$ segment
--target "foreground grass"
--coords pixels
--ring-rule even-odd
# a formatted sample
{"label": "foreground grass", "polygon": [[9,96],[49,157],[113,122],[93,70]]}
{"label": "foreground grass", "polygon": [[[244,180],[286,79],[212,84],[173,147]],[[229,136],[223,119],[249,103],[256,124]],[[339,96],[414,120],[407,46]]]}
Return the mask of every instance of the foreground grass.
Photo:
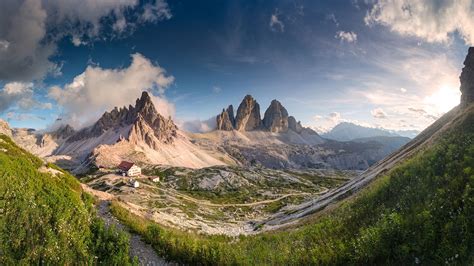
{"label": "foreground grass", "polygon": [[38,158],[15,145],[7,136],[0,134],[0,265],[55,265],[88,264],[126,265],[131,263],[128,253],[129,247],[129,240],[127,235],[112,228],[106,228],[101,220],[96,217],[92,197],[83,192],[78,181],[66,172],[50,163],[45,166],[58,170],[60,174],[55,175],[37,170],[45,164]]}
{"label": "foreground grass", "polygon": [[233,238],[221,236],[204,236],[163,227],[134,215],[122,208],[116,202],[112,204],[112,211],[120,220],[145,237],[160,255],[176,262],[194,264],[238,264],[242,265],[261,264],[281,264],[290,265],[313,264],[454,264],[474,264],[474,115],[465,117],[459,125],[448,132],[435,144],[401,164],[385,175],[378,178],[356,196],[345,202],[327,215],[293,230],[265,233],[254,236]]}

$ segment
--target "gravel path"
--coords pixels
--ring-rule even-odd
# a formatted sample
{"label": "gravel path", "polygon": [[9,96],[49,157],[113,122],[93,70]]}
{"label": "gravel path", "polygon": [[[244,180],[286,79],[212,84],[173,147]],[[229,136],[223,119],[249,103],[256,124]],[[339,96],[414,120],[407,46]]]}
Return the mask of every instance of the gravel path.
{"label": "gravel path", "polygon": [[140,236],[131,232],[116,218],[111,214],[109,210],[109,206],[110,202],[104,200],[99,203],[98,209],[98,214],[105,222],[106,226],[114,225],[120,230],[128,232],[130,236],[130,255],[132,258],[136,256],[138,259],[140,265],[171,265],[162,258],[158,257],[156,253],[151,246],[143,241]]}

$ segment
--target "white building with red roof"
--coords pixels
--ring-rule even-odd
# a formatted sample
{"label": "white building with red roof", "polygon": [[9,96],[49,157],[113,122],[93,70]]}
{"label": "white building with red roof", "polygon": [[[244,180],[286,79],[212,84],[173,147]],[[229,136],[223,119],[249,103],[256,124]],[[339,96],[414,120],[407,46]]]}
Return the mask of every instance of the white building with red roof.
{"label": "white building with red roof", "polygon": [[141,168],[139,167],[135,164],[131,162],[123,161],[118,165],[119,170],[124,174],[131,177],[133,176],[137,176],[141,175]]}

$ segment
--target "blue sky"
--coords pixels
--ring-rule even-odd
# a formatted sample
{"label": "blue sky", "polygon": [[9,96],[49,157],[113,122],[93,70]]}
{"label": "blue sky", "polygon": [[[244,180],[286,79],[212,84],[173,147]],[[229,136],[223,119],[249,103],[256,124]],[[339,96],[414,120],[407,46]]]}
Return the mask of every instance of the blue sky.
{"label": "blue sky", "polygon": [[218,1],[138,1],[134,0],[110,1],[88,0],[78,5],[69,1],[7,0],[0,3],[0,118],[7,120],[14,127],[47,128],[60,118],[78,128],[90,123],[106,110],[133,102],[143,89],[152,91],[160,112],[173,116],[184,129],[209,129],[208,120],[229,104],[237,106],[246,94],[252,94],[261,105],[262,115],[272,99],[279,99],[290,113],[305,125],[324,131],[342,121],[349,121],[368,126],[396,129],[422,129],[459,102],[459,75],[467,48],[474,38],[473,13],[470,2],[436,1],[341,1]]}

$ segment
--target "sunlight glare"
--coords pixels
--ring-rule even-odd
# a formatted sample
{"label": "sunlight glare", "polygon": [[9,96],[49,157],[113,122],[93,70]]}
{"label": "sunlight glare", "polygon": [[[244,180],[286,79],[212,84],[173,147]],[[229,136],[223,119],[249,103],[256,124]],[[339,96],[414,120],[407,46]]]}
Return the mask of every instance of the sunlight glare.
{"label": "sunlight glare", "polygon": [[459,104],[460,100],[461,93],[460,93],[459,89],[452,86],[442,86],[439,90],[433,93],[432,95],[425,97],[424,102],[430,105],[438,111],[444,113],[448,112],[450,110],[454,107]]}

